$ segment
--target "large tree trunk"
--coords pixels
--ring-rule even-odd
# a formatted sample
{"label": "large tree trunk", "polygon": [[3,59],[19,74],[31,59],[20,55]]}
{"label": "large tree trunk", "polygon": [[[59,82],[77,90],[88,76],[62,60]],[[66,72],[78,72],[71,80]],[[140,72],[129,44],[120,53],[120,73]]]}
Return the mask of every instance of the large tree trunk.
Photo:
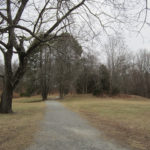
{"label": "large tree trunk", "polygon": [[0,111],[0,113],[12,113],[12,102],[13,94],[13,90],[12,86],[8,80],[6,79],[7,80],[4,86],[4,90],[1,96]]}
{"label": "large tree trunk", "polygon": [[3,91],[1,96],[0,109],[0,113],[11,113],[12,111],[12,106],[13,90],[13,85],[12,80],[13,76],[11,64],[12,54],[10,53],[6,53],[4,57],[5,63],[5,73],[4,80]]}

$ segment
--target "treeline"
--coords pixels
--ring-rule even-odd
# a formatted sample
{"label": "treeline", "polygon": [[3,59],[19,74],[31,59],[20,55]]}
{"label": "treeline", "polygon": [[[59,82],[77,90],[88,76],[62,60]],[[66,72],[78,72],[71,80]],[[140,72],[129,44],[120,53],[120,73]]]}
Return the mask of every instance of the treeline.
{"label": "treeline", "polygon": [[48,94],[51,93],[59,92],[61,99],[67,93],[75,91],[74,86],[78,73],[81,55],[83,51],[82,48],[76,39],[71,35],[67,33],[63,33],[61,36],[50,43],[48,41],[45,45],[40,45],[36,51],[39,53],[33,54],[28,63],[28,66],[27,71],[23,79],[16,90],[23,96],[29,96],[33,94],[41,94],[43,99],[43,100],[47,99]]}
{"label": "treeline", "polygon": [[110,37],[107,42],[103,47],[103,50],[104,54],[102,58],[101,56],[101,61],[103,61],[103,63],[98,63],[98,61],[97,56],[90,54],[87,55],[80,59],[85,63],[81,63],[82,68],[79,74],[77,81],[77,86],[76,91],[79,93],[92,93],[95,95],[102,95],[104,94],[115,95],[120,93],[125,94],[131,94],[138,95],[146,97],[150,97],[150,51],[146,50],[147,49],[142,49],[135,53],[134,54],[130,53],[122,37]]}
{"label": "treeline", "polygon": [[[36,49],[37,53],[32,55],[32,56],[28,62],[28,66],[26,69],[26,74],[17,87],[15,91],[21,95],[19,96],[30,96],[36,94],[41,94],[43,99],[43,100],[47,99],[48,94],[52,93],[59,92],[61,99],[65,94],[72,93],[78,93],[82,94],[91,93],[94,95],[98,96],[106,94],[109,95],[115,95],[120,93],[127,94],[133,94],[148,97],[150,97],[150,52],[147,50],[141,50],[134,54],[129,53],[124,41],[121,37],[110,37],[106,43],[102,48],[103,52],[103,57],[98,57],[97,55],[90,52],[84,52],[82,48],[76,39],[71,35],[67,33],[63,33],[61,36],[53,41],[42,44]],[[3,66],[4,65],[0,64],[0,71],[3,72]],[[13,69],[14,71],[18,63],[14,63]],[[1,89],[3,81],[1,79],[0,84]]]}

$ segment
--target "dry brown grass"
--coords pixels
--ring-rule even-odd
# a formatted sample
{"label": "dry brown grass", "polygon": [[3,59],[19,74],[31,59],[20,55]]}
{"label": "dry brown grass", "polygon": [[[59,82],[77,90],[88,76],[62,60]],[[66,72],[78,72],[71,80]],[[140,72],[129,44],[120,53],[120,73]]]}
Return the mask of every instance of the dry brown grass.
{"label": "dry brown grass", "polygon": [[36,97],[31,97],[33,98],[19,98],[14,100],[13,103],[13,109],[14,113],[12,114],[0,114],[0,150],[22,150],[26,148],[27,146],[33,142],[34,133],[37,131],[39,123],[43,116],[45,108],[45,106],[44,102],[40,102],[40,98]]}
{"label": "dry brown grass", "polygon": [[116,141],[125,146],[129,146],[133,149],[140,150],[150,150],[150,100],[141,97],[121,98],[99,98],[88,95],[85,96],[81,95],[82,96],[67,97],[63,102],[65,105],[75,111],[80,112],[80,114],[88,119],[91,123],[102,131],[103,131],[105,138],[116,140]]}

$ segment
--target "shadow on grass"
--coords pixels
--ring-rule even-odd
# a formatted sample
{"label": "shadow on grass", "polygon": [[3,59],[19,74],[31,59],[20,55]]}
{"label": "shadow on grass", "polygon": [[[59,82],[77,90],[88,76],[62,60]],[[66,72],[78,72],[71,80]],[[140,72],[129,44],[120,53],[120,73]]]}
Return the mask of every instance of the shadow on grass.
{"label": "shadow on grass", "polygon": [[40,98],[30,98],[26,97],[28,98],[23,98],[15,99],[14,101],[17,103],[36,103],[44,101]]}
{"label": "shadow on grass", "polygon": [[40,97],[23,97],[14,99],[14,102],[19,103],[36,103],[46,101],[57,100],[61,99],[57,96],[55,97],[48,97],[48,99],[46,100],[42,100],[42,98]]}
{"label": "shadow on grass", "polygon": [[26,101],[23,103],[32,103],[43,102],[43,101],[44,100],[41,99],[37,100]]}

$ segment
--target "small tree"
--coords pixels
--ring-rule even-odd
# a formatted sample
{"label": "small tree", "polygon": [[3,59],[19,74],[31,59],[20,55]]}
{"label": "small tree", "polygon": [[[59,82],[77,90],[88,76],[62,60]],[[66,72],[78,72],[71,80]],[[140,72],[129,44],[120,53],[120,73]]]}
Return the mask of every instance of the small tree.
{"label": "small tree", "polygon": [[71,86],[74,82],[76,75],[78,71],[76,66],[81,56],[82,52],[82,48],[76,39],[71,35],[67,33],[63,33],[60,38],[56,41],[53,47],[54,48],[56,53],[55,58],[55,73],[56,79],[55,77],[56,83],[57,85],[59,90],[60,98],[64,98],[63,97],[65,93],[67,94],[70,90]]}
{"label": "small tree", "polygon": [[97,57],[94,55],[90,53],[83,53],[83,55],[80,61],[80,67],[78,77],[76,80],[76,90],[78,93],[82,93],[84,94],[88,93],[92,93],[93,89],[95,85],[93,84],[95,83],[97,78],[95,77],[97,76],[96,71],[97,61]]}
{"label": "small tree", "polygon": [[[70,90],[70,89],[73,85],[76,75],[78,71],[76,67],[82,52],[82,48],[79,44],[78,42],[71,34],[67,33],[64,33],[60,35],[60,37],[53,41],[49,41],[45,43],[40,45],[37,49],[37,53],[31,56],[29,61],[28,62],[28,70],[26,76],[30,81],[31,80],[32,80],[32,84],[31,82],[27,85],[31,86],[26,88],[29,89],[35,85],[37,85],[36,92],[40,91],[43,100],[46,100],[49,92],[51,92],[52,88],[57,88],[60,94],[60,97],[63,98],[64,94],[67,94]],[[29,74],[30,72],[30,76],[27,76]],[[36,88],[32,88],[33,90]]]}
{"label": "small tree", "polygon": [[105,65],[101,65],[99,69],[99,74],[100,82],[103,92],[109,93],[107,92],[109,92],[110,84],[110,75],[108,70]]}
{"label": "small tree", "polygon": [[98,75],[97,81],[95,83],[95,89],[93,89],[93,95],[100,95],[105,93],[108,94],[109,93],[110,83],[110,77],[109,72],[105,65],[100,65]]}

